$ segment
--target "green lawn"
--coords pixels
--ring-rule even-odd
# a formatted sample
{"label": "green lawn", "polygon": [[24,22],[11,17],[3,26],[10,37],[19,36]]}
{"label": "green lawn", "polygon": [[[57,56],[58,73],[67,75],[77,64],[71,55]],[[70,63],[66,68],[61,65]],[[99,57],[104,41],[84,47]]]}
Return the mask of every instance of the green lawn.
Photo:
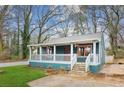
{"label": "green lawn", "polygon": [[0,87],[24,87],[28,86],[27,83],[28,82],[42,77],[46,76],[44,71],[42,69],[38,68],[34,68],[26,66],[15,66],[11,67],[7,67],[1,68],[0,69],[1,70],[5,71],[2,73],[0,73]]}

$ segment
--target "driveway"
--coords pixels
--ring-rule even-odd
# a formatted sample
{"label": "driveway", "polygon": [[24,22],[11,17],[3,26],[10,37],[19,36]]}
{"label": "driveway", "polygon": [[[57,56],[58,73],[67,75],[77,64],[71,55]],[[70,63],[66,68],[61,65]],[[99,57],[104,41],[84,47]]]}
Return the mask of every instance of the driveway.
{"label": "driveway", "polygon": [[108,83],[104,81],[99,81],[99,82],[95,80],[89,79],[83,79],[83,77],[78,78],[70,76],[71,75],[51,75],[53,76],[49,76],[36,80],[33,81],[28,83],[29,86],[34,87],[108,87],[112,86],[110,87],[114,86],[119,87],[117,86],[122,86],[124,85],[112,83]]}
{"label": "driveway", "polygon": [[4,63],[0,63],[0,67],[6,67],[11,66],[24,65],[28,65],[30,63],[27,61],[20,61],[18,62],[12,62]]}

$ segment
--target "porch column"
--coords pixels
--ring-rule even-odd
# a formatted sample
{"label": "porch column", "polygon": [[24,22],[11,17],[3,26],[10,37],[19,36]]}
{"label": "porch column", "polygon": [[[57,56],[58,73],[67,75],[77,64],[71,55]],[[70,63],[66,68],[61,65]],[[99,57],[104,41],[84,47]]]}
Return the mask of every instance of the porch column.
{"label": "porch column", "polygon": [[99,54],[98,58],[100,58],[98,60],[100,64],[101,62],[101,42],[99,40]]}
{"label": "porch column", "polygon": [[94,41],[93,44],[93,62],[96,62],[96,41]]}
{"label": "porch column", "polygon": [[41,45],[39,50],[40,52],[40,60],[42,60],[42,46]]}
{"label": "porch column", "polygon": [[73,44],[71,44],[71,63],[73,60]]}
{"label": "porch column", "polygon": [[29,60],[31,60],[32,52],[32,48],[33,47],[29,46]]}
{"label": "porch column", "polygon": [[54,45],[54,53],[53,60],[56,61],[56,45]]}

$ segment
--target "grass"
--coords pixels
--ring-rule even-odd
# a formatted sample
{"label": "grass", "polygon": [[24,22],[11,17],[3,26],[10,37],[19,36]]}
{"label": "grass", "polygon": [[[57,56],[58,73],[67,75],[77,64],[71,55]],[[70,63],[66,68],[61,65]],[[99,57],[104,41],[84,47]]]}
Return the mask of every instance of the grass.
{"label": "grass", "polygon": [[27,84],[27,82],[43,77],[46,76],[44,71],[42,69],[38,68],[34,68],[26,66],[14,66],[12,67],[8,67],[0,68],[1,71],[5,71],[2,73],[0,73],[0,87],[25,87],[29,86]]}

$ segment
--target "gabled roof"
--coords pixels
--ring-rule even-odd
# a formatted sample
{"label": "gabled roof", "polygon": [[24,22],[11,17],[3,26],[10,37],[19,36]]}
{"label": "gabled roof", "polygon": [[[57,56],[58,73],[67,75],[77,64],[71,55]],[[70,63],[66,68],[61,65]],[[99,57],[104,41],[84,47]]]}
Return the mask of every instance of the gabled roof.
{"label": "gabled roof", "polygon": [[38,44],[28,45],[30,46],[43,45],[52,45],[57,44],[55,45],[60,44],[65,44],[74,43],[87,42],[100,41],[101,39],[101,37],[102,33],[100,32],[98,33],[93,33],[82,35],[76,35],[62,38],[56,38],[47,40],[43,43],[42,44]]}

